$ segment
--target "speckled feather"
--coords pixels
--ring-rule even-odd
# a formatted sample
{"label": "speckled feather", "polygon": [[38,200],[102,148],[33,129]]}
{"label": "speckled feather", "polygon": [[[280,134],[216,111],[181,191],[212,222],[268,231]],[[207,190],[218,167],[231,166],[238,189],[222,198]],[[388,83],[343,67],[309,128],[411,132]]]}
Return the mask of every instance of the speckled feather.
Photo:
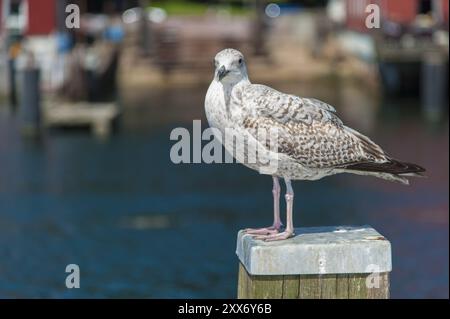
{"label": "speckled feather", "polygon": [[337,116],[334,107],[316,99],[302,98],[288,94],[284,94],[266,86],[250,84],[244,88],[242,96],[242,109],[247,110],[243,125],[254,137],[259,130],[268,130],[275,127],[278,129],[278,152],[288,155],[306,167],[313,168],[341,168],[351,164],[368,161],[378,161],[382,162],[388,160],[382,149],[366,137],[362,137],[361,134],[356,135],[354,130],[347,128]]}

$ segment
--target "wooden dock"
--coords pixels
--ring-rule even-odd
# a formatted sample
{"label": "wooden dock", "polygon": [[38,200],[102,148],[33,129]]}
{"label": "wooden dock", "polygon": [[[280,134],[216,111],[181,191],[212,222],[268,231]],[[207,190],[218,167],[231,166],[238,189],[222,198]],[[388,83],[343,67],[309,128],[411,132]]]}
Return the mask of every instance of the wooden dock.
{"label": "wooden dock", "polygon": [[80,102],[74,103],[66,102],[62,103],[54,102],[44,103],[43,112],[43,125],[48,128],[53,127],[90,127],[94,135],[101,137],[106,137],[110,135],[112,131],[113,122],[120,114],[119,106],[115,103],[100,103]]}
{"label": "wooden dock", "polygon": [[296,236],[288,240],[277,242],[267,242],[253,239],[251,235],[245,235],[241,230],[238,235],[237,252],[239,260],[238,299],[389,299],[389,275],[392,269],[391,254],[391,246],[389,241],[369,226],[361,227],[325,227],[299,228],[295,230]]}

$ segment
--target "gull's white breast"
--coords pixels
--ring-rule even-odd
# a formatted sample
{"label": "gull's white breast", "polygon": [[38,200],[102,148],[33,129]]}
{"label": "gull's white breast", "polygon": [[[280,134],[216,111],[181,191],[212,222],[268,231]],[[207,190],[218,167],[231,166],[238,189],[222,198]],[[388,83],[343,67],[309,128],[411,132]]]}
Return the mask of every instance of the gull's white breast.
{"label": "gull's white breast", "polygon": [[[241,159],[234,156],[238,162],[250,168],[266,174],[275,175],[273,174],[281,175],[280,168],[284,168],[289,160],[287,156],[273,152],[266,148],[263,144],[256,140],[252,134],[243,126],[243,121],[248,110],[244,110],[241,105],[232,99],[231,94],[218,81],[213,81],[210,86],[207,92],[205,102],[205,112],[210,127],[218,129],[221,134],[221,141],[227,151],[231,154],[242,154]],[[234,141],[227,140],[226,144],[225,141],[230,129],[238,136],[244,139],[245,143],[240,143],[242,140],[237,139]],[[230,98],[227,102],[226,95]],[[271,165],[276,165],[276,167],[270,166]]]}

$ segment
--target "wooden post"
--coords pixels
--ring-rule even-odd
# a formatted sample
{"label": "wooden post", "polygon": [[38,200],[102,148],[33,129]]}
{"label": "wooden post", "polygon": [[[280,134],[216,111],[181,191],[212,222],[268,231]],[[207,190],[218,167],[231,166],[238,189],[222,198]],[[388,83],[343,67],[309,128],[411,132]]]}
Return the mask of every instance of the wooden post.
{"label": "wooden post", "polygon": [[239,259],[238,294],[238,299],[389,299],[389,274],[392,268],[391,261],[391,246],[389,241],[369,226],[360,227],[326,227],[300,228],[296,229],[296,236],[288,240],[279,242],[267,242],[256,240],[240,231],[238,235],[237,246],[237,254]]}
{"label": "wooden post", "polygon": [[9,101],[11,105],[14,109],[17,105],[17,98],[16,77],[16,66],[15,59],[9,59],[8,62],[8,72],[9,92]]}
{"label": "wooden post", "polygon": [[267,31],[267,24],[265,20],[266,19],[265,14],[265,1],[261,0],[255,0],[255,4],[254,6],[256,15],[256,19],[254,23],[253,30],[253,54],[256,56],[263,56],[267,55],[267,51],[265,46]]}
{"label": "wooden post", "polygon": [[421,93],[423,110],[427,118],[433,121],[437,121],[443,116],[447,91],[447,81],[448,73],[447,60],[441,52],[435,51],[431,51],[424,54],[422,61],[421,86]]}
{"label": "wooden post", "polygon": [[140,26],[140,48],[142,53],[144,57],[146,57],[150,54],[151,48],[151,41],[150,37],[152,36],[150,31],[151,25],[147,17],[147,13],[146,8],[150,5],[150,1],[148,0],[139,0],[138,2],[141,9]]}
{"label": "wooden post", "polygon": [[41,121],[41,105],[40,82],[40,70],[32,65],[29,65],[21,71],[20,109],[21,119],[21,132],[26,136],[36,136],[39,132]]}

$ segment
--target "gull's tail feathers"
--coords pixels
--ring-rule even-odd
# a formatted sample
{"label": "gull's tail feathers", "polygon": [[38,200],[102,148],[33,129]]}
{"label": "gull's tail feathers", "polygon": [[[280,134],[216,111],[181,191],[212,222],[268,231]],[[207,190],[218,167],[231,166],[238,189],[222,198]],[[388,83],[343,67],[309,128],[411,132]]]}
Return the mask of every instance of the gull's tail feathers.
{"label": "gull's tail feathers", "polygon": [[424,173],[426,170],[422,167],[416,164],[398,161],[399,160],[390,159],[386,162],[380,163],[372,162],[368,162],[353,164],[345,167],[345,172],[350,173],[361,175],[366,175],[373,176],[387,180],[398,182],[407,185],[409,184],[407,177],[425,177]]}

